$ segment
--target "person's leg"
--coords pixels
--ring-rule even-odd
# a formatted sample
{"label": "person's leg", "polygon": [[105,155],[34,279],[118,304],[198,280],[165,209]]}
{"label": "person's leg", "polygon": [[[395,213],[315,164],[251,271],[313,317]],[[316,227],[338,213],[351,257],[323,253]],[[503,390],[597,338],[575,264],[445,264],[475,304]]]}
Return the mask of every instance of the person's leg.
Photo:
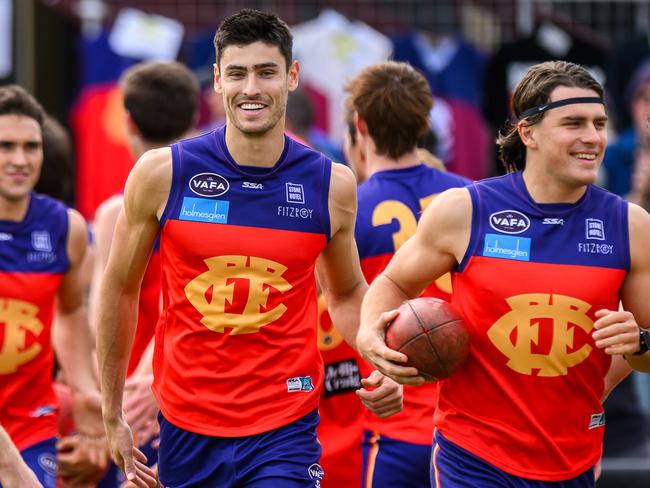
{"label": "person's leg", "polygon": [[304,417],[295,421],[288,425],[263,434],[242,438],[238,444],[236,461],[238,486],[249,488],[319,488],[324,473],[319,463],[322,450],[316,435],[316,429],[319,419],[317,411],[314,411]]}
{"label": "person's leg", "polygon": [[21,451],[21,456],[30,469],[34,472],[44,488],[56,488],[57,478],[56,443],[56,438],[50,438],[29,447]]}
{"label": "person's leg", "polygon": [[363,448],[363,473],[362,488],[429,488],[430,484],[429,475],[429,468],[431,457],[431,446],[415,444],[400,441],[366,431],[364,435]]}
{"label": "person's leg", "polygon": [[229,488],[235,486],[234,479],[234,466],[233,461],[237,439],[205,436],[186,431],[175,426],[169,422],[160,415],[160,443],[158,453],[158,473],[160,482],[164,486],[171,486],[175,488],[195,488],[212,487]]}

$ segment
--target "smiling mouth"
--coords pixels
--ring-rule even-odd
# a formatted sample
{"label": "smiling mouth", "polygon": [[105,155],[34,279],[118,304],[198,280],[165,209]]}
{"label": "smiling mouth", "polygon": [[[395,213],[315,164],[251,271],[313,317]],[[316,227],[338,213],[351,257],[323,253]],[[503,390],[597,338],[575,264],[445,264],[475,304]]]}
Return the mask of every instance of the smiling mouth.
{"label": "smiling mouth", "polygon": [[579,159],[589,160],[594,161],[596,160],[597,155],[592,153],[574,153],[573,156]]}
{"label": "smiling mouth", "polygon": [[240,108],[247,111],[253,111],[260,110],[266,107],[265,106],[265,105],[261,103],[250,102],[247,102],[239,104],[239,108]]}

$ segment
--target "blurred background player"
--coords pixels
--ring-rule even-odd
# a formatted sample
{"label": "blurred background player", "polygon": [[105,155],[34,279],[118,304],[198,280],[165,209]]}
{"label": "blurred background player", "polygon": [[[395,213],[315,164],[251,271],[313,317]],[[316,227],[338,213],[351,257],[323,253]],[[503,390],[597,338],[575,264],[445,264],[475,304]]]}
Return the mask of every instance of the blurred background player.
{"label": "blurred background player", "polygon": [[[646,250],[650,232],[650,216],[642,209],[594,185],[607,142],[607,122],[602,87],[584,68],[568,62],[547,62],[531,67],[514,90],[513,107],[519,122],[499,138],[501,157],[510,174],[442,194],[425,211],[415,236],[401,248],[381,276],[372,283],[364,302],[358,341],[361,352],[383,371],[408,384],[422,382],[415,369],[397,365],[405,356],[387,348],[383,342],[385,324],[396,314],[393,310],[405,298],[417,296],[428,283],[444,273],[455,269],[453,303],[469,325],[471,350],[466,364],[442,384],[435,419],[432,485],[446,487],[488,485],[493,486],[594,486],[593,468],[601,454],[605,420],[601,402],[610,389],[633,368],[649,371],[648,332],[637,325],[650,323],[647,291],[650,284],[650,256]],[[619,311],[619,298],[625,309]]]}
{"label": "blurred background player", "polygon": [[[425,78],[406,63],[386,62],[365,68],[348,83],[349,101],[355,112],[355,137],[363,155],[363,171],[367,179],[358,187],[358,210],[355,233],[362,269],[368,282],[372,282],[386,266],[397,249],[415,233],[417,222],[423,210],[436,195],[449,188],[462,187],[470,183],[467,179],[429,166],[422,161],[416,144],[429,131],[429,115],[433,102],[430,89]],[[438,387],[438,383],[428,383],[418,387],[404,387],[404,410],[388,418],[380,418],[370,412],[365,412],[364,426],[363,461],[364,487],[428,487],[433,431],[433,419]],[[449,299],[451,291],[449,275],[424,290],[423,295]],[[362,373],[367,374],[372,368],[363,361]]]}
{"label": "blurred background player", "polygon": [[[3,325],[3,344],[0,354],[0,420],[25,461],[45,487],[55,487],[56,469],[57,403],[52,384],[54,349],[74,397],[74,415],[80,440],[94,465],[106,465],[105,442],[99,407],[99,398],[92,355],[94,349],[86,314],[80,272],[87,246],[87,234],[85,222],[77,212],[50,198],[32,191],[39,177],[43,161],[42,138],[43,110],[35,99],[21,87],[13,85],[0,88],[0,163],[2,170],[0,181],[0,234],[3,244],[0,254],[0,299],[3,303],[0,321]],[[55,309],[58,313],[56,327],[52,327]]]}
{"label": "blurred background player", "polygon": [[[222,94],[227,116],[226,126],[204,135],[145,153],[132,171],[125,189],[124,211],[120,214],[101,290],[98,336],[104,419],[114,458],[133,482],[155,487],[155,478],[142,466],[143,455],[133,447],[132,433],[122,416],[121,398],[135,323],[138,289],[156,237],[160,230],[164,309],[155,340],[154,389],[161,411],[159,474],[163,485],[204,486],[316,486],[324,474],[318,463],[320,452],[315,430],[318,422],[317,406],[322,382],[322,363],[316,344],[317,315],[315,269],[332,315],[348,342],[354,343],[361,299],[366,288],[354,244],[355,186],[352,172],[283,135],[287,94],[298,86],[299,65],[292,58],[292,38],[287,25],[274,14],[245,9],[223,21],[216,34],[215,89]],[[379,413],[390,414],[401,409],[401,388],[374,371],[364,403]]]}

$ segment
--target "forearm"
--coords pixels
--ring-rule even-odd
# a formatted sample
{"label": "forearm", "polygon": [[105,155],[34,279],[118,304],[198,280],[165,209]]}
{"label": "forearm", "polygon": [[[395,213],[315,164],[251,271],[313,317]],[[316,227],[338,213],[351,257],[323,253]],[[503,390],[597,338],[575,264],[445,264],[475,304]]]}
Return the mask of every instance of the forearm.
{"label": "forearm", "polygon": [[365,296],[361,309],[361,327],[366,327],[371,325],[376,322],[381,313],[398,308],[404,301],[414,297],[409,296],[401,289],[386,275],[382,273],[371,284]]}
{"label": "forearm", "polygon": [[345,341],[356,350],[356,338],[359,327],[359,315],[363,298],[368,288],[367,284],[364,279],[358,283],[354,288],[344,295],[340,296],[335,296],[324,291],[326,301],[328,305],[328,309],[332,322]]}
{"label": "forearm", "polygon": [[53,342],[57,357],[65,375],[68,384],[75,394],[96,394],[98,390],[98,383],[96,377],[96,368],[94,362],[94,345],[86,317],[86,311],[84,307],[79,307],[73,311],[59,314],[53,331]]}
{"label": "forearm", "polygon": [[0,483],[7,486],[13,478],[13,474],[20,469],[28,469],[23,460],[20,454],[4,429],[0,425]]}
{"label": "forearm", "polygon": [[102,410],[105,421],[111,421],[121,416],[122,398],[127,369],[137,321],[137,307],[139,292],[119,293],[113,286],[102,286],[102,299],[99,309],[97,340],[97,351],[102,397]]}

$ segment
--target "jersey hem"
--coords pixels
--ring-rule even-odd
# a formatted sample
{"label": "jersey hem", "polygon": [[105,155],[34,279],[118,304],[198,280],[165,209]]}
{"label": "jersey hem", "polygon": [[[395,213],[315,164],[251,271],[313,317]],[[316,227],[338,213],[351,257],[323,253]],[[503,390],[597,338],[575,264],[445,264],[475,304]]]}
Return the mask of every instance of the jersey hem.
{"label": "jersey hem", "polygon": [[600,453],[589,461],[579,467],[565,472],[538,472],[523,470],[517,468],[506,464],[501,460],[493,457],[484,449],[480,449],[467,442],[437,428],[446,439],[475,456],[491,464],[497,468],[511,475],[534,481],[547,481],[554,482],[567,481],[580,475],[595,466],[596,462],[600,459]]}

